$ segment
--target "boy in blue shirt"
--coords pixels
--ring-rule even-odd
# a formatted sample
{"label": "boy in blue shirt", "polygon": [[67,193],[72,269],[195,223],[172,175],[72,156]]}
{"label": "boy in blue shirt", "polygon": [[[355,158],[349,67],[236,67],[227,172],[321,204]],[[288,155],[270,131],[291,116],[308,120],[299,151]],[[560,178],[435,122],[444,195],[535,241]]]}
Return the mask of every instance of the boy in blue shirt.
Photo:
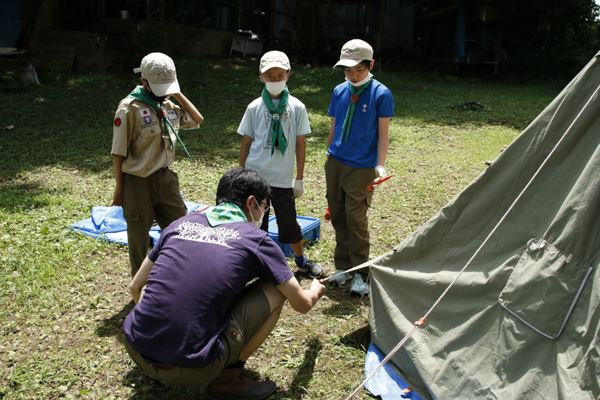
{"label": "boy in blue shirt", "polygon": [[[334,88],[328,111],[328,115],[333,119],[328,139],[328,156],[325,166],[328,205],[331,215],[331,221],[335,230],[336,244],[334,255],[335,266],[339,270],[345,270],[365,262],[369,259],[370,240],[368,228],[367,211],[372,199],[372,194],[366,187],[387,175],[384,168],[388,150],[390,120],[394,113],[394,100],[391,92],[385,85],[374,79],[370,71],[374,68],[373,49],[367,42],[359,39],[353,39],[344,44],[341,50],[340,60],[333,66],[343,68],[346,80]],[[366,280],[369,271],[362,271],[355,274],[352,281],[351,292],[366,295],[369,289]],[[351,278],[348,273],[338,273],[330,281],[340,284]]]}

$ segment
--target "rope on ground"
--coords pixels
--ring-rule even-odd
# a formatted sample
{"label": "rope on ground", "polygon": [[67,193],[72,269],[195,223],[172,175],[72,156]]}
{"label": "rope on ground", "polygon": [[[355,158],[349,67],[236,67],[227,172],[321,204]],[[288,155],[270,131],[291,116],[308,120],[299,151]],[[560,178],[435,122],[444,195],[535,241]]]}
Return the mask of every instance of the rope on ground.
{"label": "rope on ground", "polygon": [[[375,368],[371,374],[345,399],[351,400],[380,369],[386,364],[414,333],[419,327],[423,327],[426,321],[429,316],[469,266],[506,218],[539,174],[548,161],[553,155],[582,114],[597,95],[600,89],[600,86],[598,86],[574,119],[540,165],[536,171],[503,215],[456,276],[425,314],[419,320],[415,322],[415,325],[404,337]],[[565,96],[557,108],[548,125],[551,124],[566,98]]]}

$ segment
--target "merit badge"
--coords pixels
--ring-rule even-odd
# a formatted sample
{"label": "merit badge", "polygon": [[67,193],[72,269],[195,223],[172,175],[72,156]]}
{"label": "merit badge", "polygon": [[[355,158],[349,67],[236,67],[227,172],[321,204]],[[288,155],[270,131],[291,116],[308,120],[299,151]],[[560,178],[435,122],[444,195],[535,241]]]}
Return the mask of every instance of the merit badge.
{"label": "merit badge", "polygon": [[151,116],[150,110],[147,108],[142,108],[138,110],[142,118],[147,116]]}
{"label": "merit badge", "polygon": [[170,109],[166,111],[168,112],[167,113],[168,119],[173,120],[177,119],[177,112],[176,114],[175,110]]}
{"label": "merit badge", "polygon": [[151,116],[145,116],[144,115],[143,120],[145,124],[149,124],[153,121],[152,120]]}
{"label": "merit badge", "polygon": [[117,127],[121,126],[122,121],[120,117],[116,117],[114,121],[114,125]]}

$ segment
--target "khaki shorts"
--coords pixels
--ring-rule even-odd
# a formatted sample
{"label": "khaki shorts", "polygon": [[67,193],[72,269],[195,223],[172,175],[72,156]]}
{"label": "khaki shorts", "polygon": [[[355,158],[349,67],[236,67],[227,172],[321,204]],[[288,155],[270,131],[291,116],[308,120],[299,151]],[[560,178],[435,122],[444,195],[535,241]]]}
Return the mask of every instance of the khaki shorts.
{"label": "khaki shorts", "polygon": [[256,281],[245,289],[234,306],[230,323],[219,338],[224,344],[223,352],[210,364],[201,368],[183,368],[171,365],[149,362],[143,355],[138,352],[125,339],[125,347],[133,361],[151,378],[169,385],[182,386],[188,386],[208,384],[218,376],[226,366],[239,361],[239,356],[242,349],[264,323],[270,315],[270,308],[268,300],[264,293],[258,286]]}

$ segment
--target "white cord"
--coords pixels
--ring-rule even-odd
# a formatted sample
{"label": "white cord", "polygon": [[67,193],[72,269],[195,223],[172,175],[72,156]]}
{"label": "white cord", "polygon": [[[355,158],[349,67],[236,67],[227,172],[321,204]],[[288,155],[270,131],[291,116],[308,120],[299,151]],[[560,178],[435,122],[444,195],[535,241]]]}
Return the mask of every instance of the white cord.
{"label": "white cord", "polygon": [[391,254],[395,252],[395,248],[392,252],[385,253],[385,254],[373,259],[367,261],[357,266],[351,268],[347,270],[341,270],[332,275],[322,279],[321,282],[324,283],[333,278],[336,276],[346,273],[354,272],[354,271],[368,267]]}

